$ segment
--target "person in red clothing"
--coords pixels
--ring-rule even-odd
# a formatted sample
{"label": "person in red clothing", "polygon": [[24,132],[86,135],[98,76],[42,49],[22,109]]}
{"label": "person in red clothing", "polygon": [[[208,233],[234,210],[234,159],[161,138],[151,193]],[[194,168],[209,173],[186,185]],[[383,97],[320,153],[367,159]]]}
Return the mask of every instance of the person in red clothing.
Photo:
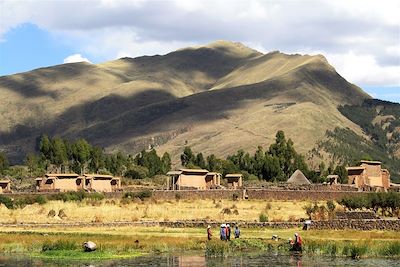
{"label": "person in red clothing", "polygon": [[207,230],[207,236],[208,240],[211,240],[212,236],[211,227],[212,226],[208,225]]}
{"label": "person in red clothing", "polygon": [[295,251],[302,252],[302,240],[299,234],[297,233],[295,233],[295,238],[292,245],[292,250]]}

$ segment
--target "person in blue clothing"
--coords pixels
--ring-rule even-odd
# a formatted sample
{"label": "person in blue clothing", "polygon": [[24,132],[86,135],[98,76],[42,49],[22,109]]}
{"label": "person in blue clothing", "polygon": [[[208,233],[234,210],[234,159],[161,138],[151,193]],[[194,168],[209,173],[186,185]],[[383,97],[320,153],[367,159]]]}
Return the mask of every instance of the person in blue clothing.
{"label": "person in blue clothing", "polygon": [[239,238],[240,236],[240,230],[237,224],[235,226],[234,233],[235,239]]}
{"label": "person in blue clothing", "polygon": [[226,241],[226,226],[225,224],[221,224],[220,233],[220,238],[222,241]]}

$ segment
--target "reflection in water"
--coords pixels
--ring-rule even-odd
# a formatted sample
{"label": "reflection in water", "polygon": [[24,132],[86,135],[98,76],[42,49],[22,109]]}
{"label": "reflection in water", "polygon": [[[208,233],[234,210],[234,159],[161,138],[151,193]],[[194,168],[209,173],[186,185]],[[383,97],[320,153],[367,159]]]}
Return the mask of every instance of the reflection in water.
{"label": "reflection in water", "polygon": [[255,255],[249,254],[244,254],[232,257],[220,258],[222,257],[207,257],[196,255],[154,255],[122,260],[92,261],[53,261],[33,259],[25,256],[6,255],[0,256],[0,267],[16,267],[25,266],[42,267],[46,266],[53,267],[68,267],[72,266],[93,267],[110,267],[141,266],[164,267],[237,267],[251,266],[253,267],[276,266],[319,266],[317,267],[331,266],[399,266],[399,261],[394,259],[368,259],[354,260],[347,258],[312,257],[297,255],[287,255],[267,253]]}

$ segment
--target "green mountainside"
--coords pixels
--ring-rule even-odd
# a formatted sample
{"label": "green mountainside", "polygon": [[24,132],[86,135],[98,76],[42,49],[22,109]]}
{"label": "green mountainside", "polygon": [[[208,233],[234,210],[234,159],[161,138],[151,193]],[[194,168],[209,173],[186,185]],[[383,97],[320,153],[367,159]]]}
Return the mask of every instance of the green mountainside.
{"label": "green mountainside", "polygon": [[359,159],[378,160],[382,162],[384,166],[390,170],[393,181],[400,182],[400,104],[376,99],[368,99],[359,105],[348,105],[340,106],[339,110],[342,114],[361,127],[365,133],[364,137],[357,134],[348,128],[336,128],[332,131],[327,131],[327,138],[318,144],[318,148],[313,151],[315,152],[323,149],[332,156],[332,160],[346,165],[353,165],[358,163]]}

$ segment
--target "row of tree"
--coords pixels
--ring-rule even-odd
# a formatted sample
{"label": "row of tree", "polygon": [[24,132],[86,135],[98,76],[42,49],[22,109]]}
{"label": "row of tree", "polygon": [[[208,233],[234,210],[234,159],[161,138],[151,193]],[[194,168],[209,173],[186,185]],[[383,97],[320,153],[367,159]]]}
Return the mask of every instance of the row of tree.
{"label": "row of tree", "polygon": [[224,174],[229,173],[235,173],[239,172],[243,173],[245,178],[253,177],[269,181],[286,181],[295,170],[299,169],[313,182],[319,182],[323,181],[323,177],[329,174],[338,174],[342,182],[347,182],[347,173],[344,166],[331,166],[325,170],[325,165],[321,163],[319,172],[310,169],[306,163],[304,157],[295,151],[292,139],[286,139],[285,135],[283,131],[278,131],[276,135],[275,143],[272,144],[266,152],[260,145],[256,152],[252,155],[242,150],[238,150],[235,154],[228,156],[225,160],[217,158],[213,153],[205,158],[202,153],[194,154],[190,147],[186,147],[181,155],[181,164],[186,167],[193,168],[199,167],[207,169],[211,171],[217,171]]}
{"label": "row of tree", "polygon": [[171,169],[171,158],[167,152],[160,158],[155,150],[143,151],[134,157],[131,155],[125,155],[120,152],[109,154],[105,154],[102,148],[90,144],[84,139],[79,139],[74,142],[58,137],[50,138],[44,134],[40,139],[39,148],[39,154],[32,153],[28,154],[25,161],[31,174],[38,174],[43,173],[53,166],[60,172],[71,171],[78,173],[106,173],[121,176],[125,175],[126,177],[137,178],[151,177],[158,174],[164,174]]}
{"label": "row of tree", "polygon": [[353,196],[346,197],[339,201],[338,203],[346,208],[350,210],[360,210],[365,209],[373,211],[376,213],[380,211],[383,216],[387,215],[387,214],[391,216],[395,215],[400,216],[400,194],[393,192],[386,193],[382,192],[377,193],[371,193]]}
{"label": "row of tree", "polygon": [[[121,152],[106,154],[101,147],[91,145],[84,139],[72,141],[58,137],[50,138],[44,134],[40,139],[38,149],[40,153],[31,153],[27,155],[25,162],[32,176],[38,176],[42,175],[51,168],[55,168],[60,172],[72,171],[78,173],[102,173],[128,177],[134,179],[141,179],[160,174],[166,174],[171,168],[171,156],[166,152],[160,158],[154,148],[149,151],[143,150],[135,156],[122,154]],[[324,181],[320,178],[332,173],[340,175],[342,183],[347,181],[347,174],[344,166],[330,166],[326,169],[323,163],[319,166],[322,174],[310,169],[306,163],[303,156],[296,152],[291,138],[287,140],[283,131],[278,131],[274,142],[265,152],[260,145],[254,154],[239,150],[225,159],[221,159],[212,154],[205,157],[202,153],[194,154],[190,147],[186,147],[181,155],[181,165],[188,168],[201,168],[219,172],[223,174],[241,172],[245,179],[262,179],[268,181],[286,181],[295,170],[299,169],[314,183]],[[4,154],[0,154],[0,172],[8,166],[8,161]]]}

